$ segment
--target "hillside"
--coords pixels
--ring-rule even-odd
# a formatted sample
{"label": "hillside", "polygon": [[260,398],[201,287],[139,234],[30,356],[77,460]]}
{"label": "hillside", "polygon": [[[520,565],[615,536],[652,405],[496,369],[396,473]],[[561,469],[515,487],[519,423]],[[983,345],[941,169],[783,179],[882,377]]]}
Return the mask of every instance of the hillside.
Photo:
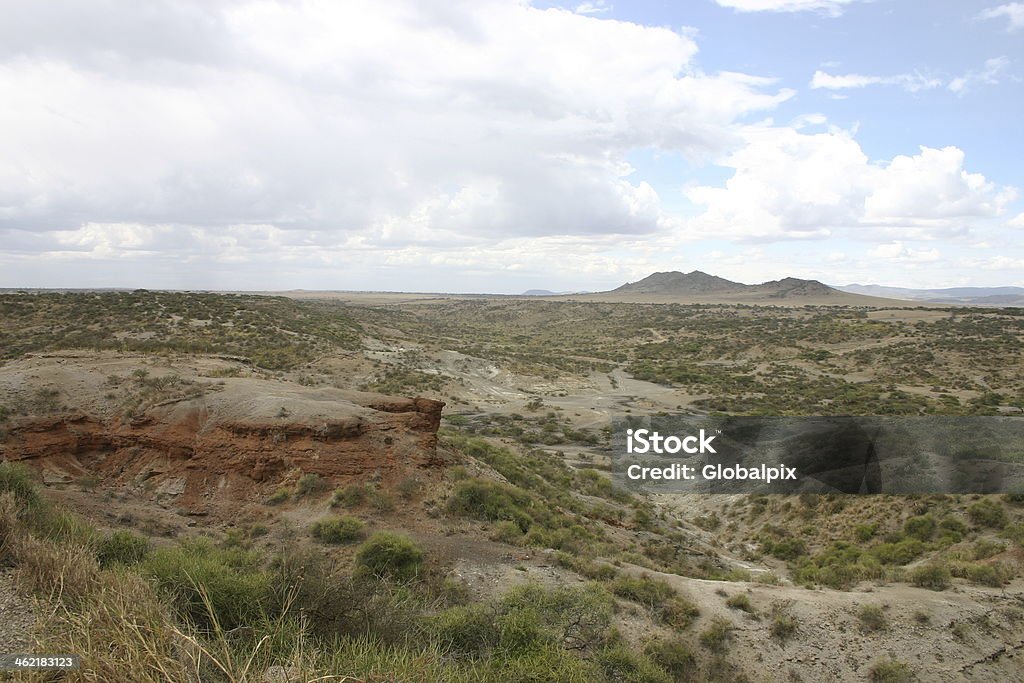
{"label": "hillside", "polygon": [[983,306],[1010,306],[1015,307],[1024,306],[1024,288],[1011,286],[999,287],[965,287],[930,289],[917,289],[871,285],[852,284],[837,287],[840,291],[878,297],[906,300],[923,301],[931,303],[961,304]]}
{"label": "hillside", "polygon": [[687,273],[675,271],[654,273],[636,282],[628,283],[610,291],[572,297],[581,300],[634,303],[716,303],[791,306],[814,305],[865,306],[876,307],[895,305],[892,300],[839,291],[816,280],[807,280],[790,277],[751,285],[732,281],[697,270]]}

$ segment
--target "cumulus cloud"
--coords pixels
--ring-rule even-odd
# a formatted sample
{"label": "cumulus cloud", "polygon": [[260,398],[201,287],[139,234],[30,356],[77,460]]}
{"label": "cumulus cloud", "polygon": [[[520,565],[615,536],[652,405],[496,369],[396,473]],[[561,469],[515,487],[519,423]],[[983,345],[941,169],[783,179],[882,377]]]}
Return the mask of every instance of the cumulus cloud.
{"label": "cumulus cloud", "polygon": [[1005,18],[1007,22],[1006,30],[1012,32],[1016,31],[1024,27],[1024,3],[1016,2],[1013,2],[987,9],[983,11],[979,14],[979,18],[987,20]]}
{"label": "cumulus cloud", "polygon": [[730,8],[740,12],[757,12],[766,11],[781,12],[820,11],[836,16],[840,14],[845,6],[852,4],[855,0],[715,0],[719,6]]}
{"label": "cumulus cloud", "polygon": [[937,149],[922,147],[917,155],[898,155],[886,163],[872,162],[849,132],[838,129],[811,134],[788,128],[750,127],[745,131],[746,144],[720,162],[735,171],[723,187],[701,186],[688,189],[687,197],[702,209],[690,228],[705,234],[728,234],[740,238],[771,239],[828,237],[838,229],[874,230],[879,238],[902,229],[918,239],[960,233],[965,222],[1000,216],[1016,197],[1015,189],[997,185],[982,175],[965,170],[963,151],[953,146]]}
{"label": "cumulus cloud", "polygon": [[[549,287],[610,286],[660,270],[682,267],[680,245],[707,238],[743,241],[825,237],[847,227],[888,243],[962,232],[974,221],[1002,215],[1013,192],[966,168],[958,148],[930,149],[881,163],[869,160],[849,131],[829,130],[823,114],[796,115],[789,126],[753,125],[795,94],[764,75],[704,71],[698,67],[696,33],[609,19],[597,0],[568,9],[541,9],[519,0],[420,1],[158,0],[147,2],[7,2],[0,38],[0,285],[221,287],[226,288],[349,287],[495,291],[496,275],[513,274]],[[697,215],[669,212],[653,178],[644,178],[628,161],[637,150],[726,166],[733,175],[723,186],[695,186],[686,191]],[[839,11],[847,1],[721,1],[736,10]],[[771,256],[757,245],[722,263],[735,277],[754,257],[766,260],[750,273],[775,278]],[[813,260],[794,269],[814,277]]]}
{"label": "cumulus cloud", "polygon": [[648,233],[657,229],[659,199],[651,186],[634,177],[625,155],[641,146],[701,157],[718,154],[733,142],[733,124],[747,114],[770,109],[793,93],[775,88],[770,80],[735,73],[705,74],[692,64],[698,45],[686,33],[535,7],[512,0],[461,2],[201,2],[115,3],[115,8],[67,1],[62,5],[19,2],[8,5],[0,35],[1,128],[8,132],[0,159],[0,228],[43,231],[76,230],[83,224],[189,225],[208,230],[259,224],[306,231],[339,244],[353,234],[387,244],[506,235]]}

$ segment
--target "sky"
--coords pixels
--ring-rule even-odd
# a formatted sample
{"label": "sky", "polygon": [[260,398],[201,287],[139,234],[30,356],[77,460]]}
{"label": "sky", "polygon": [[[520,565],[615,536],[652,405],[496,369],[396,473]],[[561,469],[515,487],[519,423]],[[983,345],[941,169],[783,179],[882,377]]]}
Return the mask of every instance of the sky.
{"label": "sky", "polygon": [[530,288],[601,291],[658,271],[698,269],[748,284],[786,277],[919,288],[1024,285],[1024,3],[999,0],[737,0],[530,2],[515,0],[94,0],[4,0],[0,13],[0,287],[130,287],[235,290],[365,290],[518,293]]}

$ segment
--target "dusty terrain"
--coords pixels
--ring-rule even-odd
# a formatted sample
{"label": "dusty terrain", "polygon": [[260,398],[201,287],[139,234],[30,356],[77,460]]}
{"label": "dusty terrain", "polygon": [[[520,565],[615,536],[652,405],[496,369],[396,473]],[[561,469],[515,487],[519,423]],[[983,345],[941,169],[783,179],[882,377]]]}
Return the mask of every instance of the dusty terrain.
{"label": "dusty terrain", "polygon": [[[65,350],[41,322],[31,327],[38,344],[0,366],[0,458],[31,463],[52,499],[84,515],[105,531],[125,529],[144,534],[160,547],[202,535],[271,553],[293,542],[348,566],[352,549],[316,543],[308,529],[344,510],[374,531],[398,531],[414,537],[437,567],[478,601],[491,599],[518,585],[579,586],[596,577],[616,592],[615,627],[637,652],[654,639],[682,638],[694,651],[699,680],[866,680],[881,659],[903,662],[922,681],[1024,680],[1024,551],[1009,533],[1024,522],[1022,506],[998,499],[1005,518],[992,527],[972,517],[978,498],[766,501],[715,497],[619,497],[600,485],[608,462],[607,424],[615,415],[714,411],[725,398],[760,411],[827,410],[811,389],[829,381],[825,402],[844,390],[856,401],[904,414],[1012,414],[1019,411],[1021,319],[1010,312],[969,313],[893,306],[855,311],[682,307],[366,294],[353,307],[314,301],[315,325],[286,303],[274,302],[285,319],[273,335],[302,340],[301,348],[275,344],[272,355],[255,346],[261,332],[229,324],[237,317],[214,294],[191,320],[187,300],[165,332],[174,344],[143,351],[136,346],[155,343],[142,324],[128,329],[116,348]],[[837,542],[866,548],[906,541],[910,520],[930,516],[958,537],[930,535],[907,559],[888,563],[837,588],[806,577]],[[532,536],[510,527],[509,518],[454,513],[450,502],[466,481],[495,484],[531,498],[518,513],[533,516]],[[654,606],[635,600],[615,582],[642,575],[668,584],[699,613],[687,625],[667,626]],[[917,586],[908,578],[917,567],[946,562],[954,571],[943,591]],[[231,331],[230,352],[183,350],[212,326]],[[706,644],[702,634],[727,623],[724,651]],[[882,625],[868,629],[859,615],[864,605],[881,609]],[[771,540],[801,540],[798,557],[772,550]],[[341,508],[336,494],[354,485],[367,493]],[[775,633],[778,613],[792,617],[794,628],[783,638]],[[737,595],[748,596],[745,608],[727,603]],[[320,320],[340,320],[327,336]]]}

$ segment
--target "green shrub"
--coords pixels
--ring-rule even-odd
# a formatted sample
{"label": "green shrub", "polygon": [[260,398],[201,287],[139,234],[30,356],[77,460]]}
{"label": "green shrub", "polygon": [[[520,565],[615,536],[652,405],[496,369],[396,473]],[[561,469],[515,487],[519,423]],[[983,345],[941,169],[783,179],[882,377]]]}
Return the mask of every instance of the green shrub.
{"label": "green shrub", "polygon": [[886,629],[888,625],[886,617],[883,610],[880,606],[864,604],[860,609],[857,615],[861,625],[861,629],[867,633],[882,631]]}
{"label": "green shrub", "polygon": [[989,564],[976,564],[972,565],[968,568],[967,575],[968,580],[973,583],[993,587],[1001,587],[1007,584],[1013,578],[1015,573],[1009,565],[999,562]]}
{"label": "green shrub", "polygon": [[118,530],[104,537],[97,543],[96,552],[97,560],[101,567],[106,568],[117,564],[128,565],[135,565],[141,562],[149,552],[149,539],[124,530]]}
{"label": "green shrub", "polygon": [[346,516],[326,518],[314,523],[311,530],[314,537],[324,543],[337,545],[353,543],[362,539],[364,535],[364,524],[356,518]]}
{"label": "green shrub", "polygon": [[645,654],[655,663],[671,675],[677,681],[694,679],[697,669],[697,663],[695,654],[689,644],[678,638],[653,640],[646,645]]}
{"label": "green shrub", "polygon": [[94,548],[99,539],[99,535],[95,527],[78,515],[64,508],[54,508],[44,505],[35,510],[30,519],[36,534],[56,542],[90,548]]}
{"label": "green shrub", "polygon": [[915,538],[908,538],[895,543],[883,543],[871,548],[870,552],[883,564],[902,566],[912,561],[924,552],[925,546],[921,541]]}
{"label": "green shrub", "polygon": [[265,500],[265,504],[270,505],[278,505],[287,501],[292,496],[287,488],[279,488]]}
{"label": "green shrub", "polygon": [[977,560],[983,560],[1006,551],[1006,545],[1000,542],[987,539],[980,539],[974,543],[972,550],[972,559]]}
{"label": "green shrub", "polygon": [[972,522],[978,526],[1000,529],[1004,528],[1007,524],[1008,518],[1005,507],[1002,504],[988,498],[977,501],[968,508],[968,514]]}
{"label": "green shrub", "polygon": [[516,523],[523,532],[527,532],[534,521],[528,511],[533,501],[531,496],[524,491],[505,484],[477,479],[468,479],[458,483],[448,505],[449,512],[487,521],[507,520]]}
{"label": "green shrub", "polygon": [[1006,526],[1003,530],[1002,535],[1006,538],[1012,541],[1021,547],[1024,547],[1024,523],[1014,523]]}
{"label": "green shrub", "polygon": [[681,597],[677,596],[667,601],[659,608],[655,610],[661,622],[668,626],[678,630],[682,630],[688,628],[699,615],[699,609],[691,602]]}
{"label": "green shrub", "polygon": [[968,530],[967,525],[959,518],[952,516],[946,516],[939,522],[940,529],[950,532],[955,535],[963,536]]}
{"label": "green shrub", "polygon": [[438,613],[430,620],[430,631],[439,644],[447,651],[463,655],[482,656],[497,646],[500,640],[500,633],[495,624],[495,610],[482,602],[470,605],[453,607]]}
{"label": "green shrub", "polygon": [[327,487],[327,482],[319,475],[315,473],[308,473],[301,476],[295,487],[295,497],[303,497],[325,491]]}
{"label": "green shrub", "polygon": [[904,525],[904,533],[908,536],[915,538],[923,542],[929,541],[935,534],[937,527],[936,521],[932,515],[927,514],[909,518]]}
{"label": "green shrub", "polygon": [[636,602],[650,609],[654,609],[666,603],[672,598],[676,596],[676,591],[668,584],[663,581],[642,577],[635,577],[623,575],[615,579],[611,585],[612,592],[616,595]]}
{"label": "green shrub", "polygon": [[918,566],[911,570],[909,577],[912,584],[918,587],[926,588],[938,591],[944,590],[950,586],[951,578],[950,570],[944,565],[932,563]]}
{"label": "green shrub", "polygon": [[368,487],[367,492],[367,497],[369,505],[380,512],[389,512],[394,510],[395,506],[393,498],[389,492],[378,487]]}
{"label": "green shrub", "polygon": [[769,539],[762,542],[762,547],[765,552],[781,560],[788,561],[793,561],[806,554],[806,544],[800,539],[786,538],[777,541]]}
{"label": "green shrub", "polygon": [[720,617],[715,617],[712,621],[699,635],[699,640],[704,647],[712,652],[717,653],[723,652],[729,640],[731,639],[734,628],[728,621]]}
{"label": "green shrub", "polygon": [[500,600],[450,608],[442,611],[430,618],[428,630],[441,648],[457,656],[479,659],[532,657],[552,647],[565,648],[578,651],[594,651],[605,643],[612,613],[612,601],[608,592],[598,587],[547,589],[534,583],[514,588]]}
{"label": "green shrub", "polygon": [[350,508],[358,506],[365,502],[367,495],[367,491],[365,486],[355,484],[351,484],[343,488],[336,490],[333,495],[330,503],[331,507],[341,507]]}
{"label": "green shrub", "polygon": [[237,548],[217,548],[207,538],[183,541],[178,547],[158,549],[150,553],[142,563],[143,573],[153,578],[161,591],[193,622],[205,628],[211,627],[213,618],[223,628],[229,630],[254,621],[262,616],[271,599],[269,576],[260,568],[258,556]]}
{"label": "green shrub", "polygon": [[905,663],[895,660],[890,659],[875,664],[871,669],[869,675],[869,680],[873,683],[911,683],[915,677],[910,667]]}
{"label": "green shrub", "polygon": [[739,610],[751,614],[755,612],[754,608],[750,600],[749,596],[743,593],[738,593],[727,599],[726,604],[729,608]]}
{"label": "green shrub", "polygon": [[798,624],[797,620],[789,611],[788,605],[778,603],[772,606],[771,615],[770,633],[772,637],[784,644],[795,635],[798,628]]}
{"label": "green shrub", "polygon": [[600,650],[595,658],[595,662],[599,666],[606,681],[621,681],[625,683],[671,683],[672,679],[666,671],[659,667],[646,657],[629,649],[624,643],[615,642]]}
{"label": "green shrub", "polygon": [[33,471],[22,463],[3,461],[0,465],[0,493],[9,492],[13,494],[19,505],[27,510],[39,510],[43,505],[43,501],[39,495]]}
{"label": "green shrub", "polygon": [[417,544],[407,537],[388,532],[376,532],[360,547],[356,555],[356,563],[377,578],[404,581],[415,579],[419,574],[423,559],[423,552]]}

